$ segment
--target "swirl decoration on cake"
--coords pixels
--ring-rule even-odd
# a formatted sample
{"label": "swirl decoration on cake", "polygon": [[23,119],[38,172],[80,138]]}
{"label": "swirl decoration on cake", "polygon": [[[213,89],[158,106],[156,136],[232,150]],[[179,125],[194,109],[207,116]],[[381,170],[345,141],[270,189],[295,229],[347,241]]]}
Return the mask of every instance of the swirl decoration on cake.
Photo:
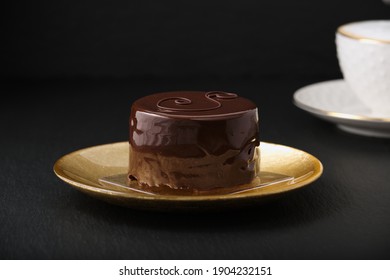
{"label": "swirl decoration on cake", "polygon": [[185,97],[170,97],[161,99],[157,102],[157,106],[158,110],[168,113],[181,112],[207,111],[214,110],[220,108],[223,104],[217,99],[233,99],[238,97],[238,95],[234,93],[225,92],[217,91],[211,91],[204,94],[205,100],[201,102],[197,102],[197,104],[190,99]]}

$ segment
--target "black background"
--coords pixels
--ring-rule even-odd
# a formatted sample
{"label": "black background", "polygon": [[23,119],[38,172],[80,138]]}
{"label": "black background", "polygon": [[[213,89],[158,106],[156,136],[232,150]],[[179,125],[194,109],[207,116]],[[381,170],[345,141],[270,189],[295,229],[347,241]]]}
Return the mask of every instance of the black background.
{"label": "black background", "polygon": [[[3,99],[0,112],[1,137],[0,176],[0,258],[7,259],[106,259],[164,259],[168,258],[233,259],[255,258],[260,259],[390,259],[390,141],[347,134],[297,109],[291,102],[294,90],[310,83],[342,77],[337,62],[333,34],[340,24],[356,20],[390,18],[390,8],[378,0],[282,1],[68,1],[10,2],[4,7],[2,19],[4,28],[0,58]],[[323,176],[310,186],[266,205],[221,213],[155,213],[131,210],[97,201],[70,188],[53,175],[52,166],[59,157],[77,149],[100,144],[127,140],[130,104],[138,97],[155,92],[178,89],[221,90],[236,92],[255,101],[260,110],[262,140],[300,148],[320,158],[325,168]]]}
{"label": "black background", "polygon": [[2,53],[3,67],[1,75],[8,78],[165,78],[206,78],[223,77],[246,78],[273,77],[280,78],[291,77],[295,78],[339,75],[334,44],[334,33],[337,27],[343,23],[360,20],[389,18],[390,8],[378,0],[342,0],[312,1],[308,0],[292,1],[221,0],[211,1],[77,1],[45,1],[36,2],[26,1],[22,4],[15,1],[9,1],[12,6],[4,9],[6,30]]}

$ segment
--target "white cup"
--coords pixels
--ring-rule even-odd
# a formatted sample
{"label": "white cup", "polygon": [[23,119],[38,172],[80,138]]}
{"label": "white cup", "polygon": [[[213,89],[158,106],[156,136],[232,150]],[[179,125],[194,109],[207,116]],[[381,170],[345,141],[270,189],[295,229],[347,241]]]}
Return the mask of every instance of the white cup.
{"label": "white cup", "polygon": [[380,117],[390,117],[390,20],[373,20],[371,21],[364,21],[346,24],[339,27],[336,34],[336,40],[337,52],[340,66],[345,80],[355,94],[367,107],[371,109],[373,115]]}

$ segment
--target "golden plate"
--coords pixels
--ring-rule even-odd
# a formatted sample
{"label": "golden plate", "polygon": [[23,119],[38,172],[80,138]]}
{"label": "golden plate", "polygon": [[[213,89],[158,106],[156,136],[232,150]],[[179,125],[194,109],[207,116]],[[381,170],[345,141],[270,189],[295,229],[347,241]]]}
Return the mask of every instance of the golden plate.
{"label": "golden plate", "polygon": [[283,180],[274,184],[258,187],[255,182],[251,189],[243,192],[221,195],[201,195],[195,196],[173,195],[156,195],[138,192],[119,185],[100,184],[102,178],[127,173],[129,157],[128,141],[92,147],[76,151],[60,158],[54,165],[54,172],[59,178],[79,190],[89,195],[111,203],[138,209],[160,210],[169,211],[178,209],[185,210],[201,210],[216,209],[237,206],[243,206],[261,202],[282,194],[302,187],[316,180],[322,173],[323,167],[319,160],[306,152],[282,145],[261,142],[261,172],[276,174],[282,174],[291,178],[291,180]]}

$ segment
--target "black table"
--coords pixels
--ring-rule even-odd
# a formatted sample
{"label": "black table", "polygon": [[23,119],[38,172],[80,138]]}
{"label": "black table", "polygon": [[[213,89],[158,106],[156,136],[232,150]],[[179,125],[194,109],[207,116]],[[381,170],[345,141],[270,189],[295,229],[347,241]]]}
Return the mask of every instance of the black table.
{"label": "black table", "polygon": [[[161,80],[19,81],[7,82],[2,86],[8,97],[2,104],[1,116],[0,203],[0,258],[7,259],[190,259],[376,259],[390,258],[390,140],[364,137],[348,134],[337,129],[334,125],[321,121],[298,109],[292,103],[292,94],[300,87],[320,80],[292,80],[275,78],[266,80]],[[236,92],[255,101],[260,109],[261,141],[283,144],[304,150],[318,157],[324,165],[324,173],[319,180],[307,187],[265,205],[232,211],[211,213],[164,213],[139,211],[108,204],[80,193],[55,177],[52,167],[57,158],[74,150],[100,144],[127,140],[130,105],[137,97],[154,92],[181,89],[206,89]]]}

